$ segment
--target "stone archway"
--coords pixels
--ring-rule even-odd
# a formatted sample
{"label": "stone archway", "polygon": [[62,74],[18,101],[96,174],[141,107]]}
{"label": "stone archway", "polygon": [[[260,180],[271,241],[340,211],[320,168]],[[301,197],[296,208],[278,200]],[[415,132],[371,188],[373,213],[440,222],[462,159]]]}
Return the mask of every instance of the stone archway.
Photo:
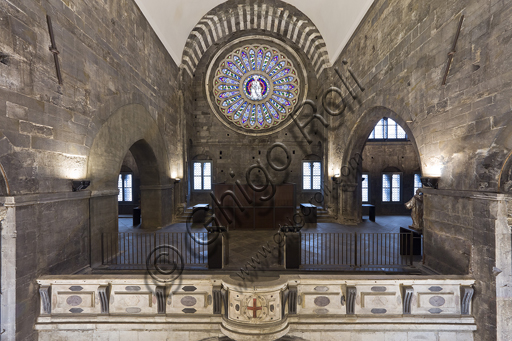
{"label": "stone archway", "polygon": [[421,165],[421,159],[412,130],[410,128],[403,118],[388,108],[382,106],[378,106],[370,109],[363,113],[352,129],[343,153],[340,173],[341,177],[340,196],[340,208],[339,221],[344,224],[349,224],[354,225],[361,222],[362,210],[362,200],[360,190],[361,177],[362,153],[368,137],[380,119],[387,117],[392,119],[396,122],[403,128],[414,147]]}
{"label": "stone archway", "polygon": [[5,196],[9,196],[10,194],[10,189],[6,173],[1,163],[0,166],[0,197]]}
{"label": "stone archway", "polygon": [[160,133],[158,126],[149,113],[143,106],[136,104],[122,106],[107,119],[95,136],[88,161],[88,178],[91,182],[90,218],[92,267],[101,263],[101,243],[102,233],[118,233],[118,205],[117,198],[118,192],[117,181],[124,157],[130,149],[138,165],[141,181],[141,212],[143,217],[142,228],[149,229],[158,229],[172,222],[172,198],[173,184],[171,184],[168,154],[163,138]]}

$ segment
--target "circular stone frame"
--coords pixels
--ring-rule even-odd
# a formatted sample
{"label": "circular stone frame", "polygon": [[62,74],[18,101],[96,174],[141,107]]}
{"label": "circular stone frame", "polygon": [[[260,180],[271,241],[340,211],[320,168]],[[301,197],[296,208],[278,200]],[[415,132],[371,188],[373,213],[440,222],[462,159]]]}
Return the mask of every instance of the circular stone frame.
{"label": "circular stone frame", "polygon": [[[212,59],[207,69],[205,80],[205,88],[208,102],[212,110],[219,120],[228,128],[238,133],[251,136],[260,136],[273,134],[283,129],[291,123],[292,119],[289,114],[302,102],[305,100],[308,93],[308,74],[299,55],[291,48],[281,41],[270,37],[256,35],[236,39],[227,44],[216,53]],[[217,100],[216,95],[223,91],[215,91],[215,82],[218,76],[217,72],[227,56],[231,54],[239,48],[241,49],[247,46],[268,46],[276,50],[290,61],[296,73],[295,77],[299,80],[298,91],[291,106],[287,107],[286,113],[283,118],[269,127],[257,129],[244,127],[236,124],[225,115],[221,110],[221,106]],[[267,90],[267,94],[264,100],[272,97],[273,84],[267,73],[263,73],[263,75],[271,85]],[[239,84],[242,87],[249,77],[259,73],[251,70],[241,77]],[[249,99],[242,88],[239,89],[241,98],[252,104],[257,103]]]}

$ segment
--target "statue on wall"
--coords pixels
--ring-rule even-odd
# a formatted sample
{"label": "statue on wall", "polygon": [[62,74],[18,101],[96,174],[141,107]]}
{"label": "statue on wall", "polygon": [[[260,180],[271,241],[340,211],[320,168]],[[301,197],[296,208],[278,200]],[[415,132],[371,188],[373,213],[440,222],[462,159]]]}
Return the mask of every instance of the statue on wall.
{"label": "statue on wall", "polygon": [[414,223],[409,227],[415,230],[419,231],[423,231],[423,193],[418,189],[412,199],[405,203],[405,207],[408,209],[412,209],[411,216]]}

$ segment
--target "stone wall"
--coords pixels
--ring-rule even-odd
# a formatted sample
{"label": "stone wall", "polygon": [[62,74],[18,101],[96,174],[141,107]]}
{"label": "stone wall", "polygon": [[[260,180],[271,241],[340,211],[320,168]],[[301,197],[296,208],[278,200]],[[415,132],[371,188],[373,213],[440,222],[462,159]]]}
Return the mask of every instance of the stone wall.
{"label": "stone wall", "polygon": [[[376,1],[336,63],[337,68],[347,70],[341,62],[345,58],[348,64],[361,79],[366,90],[356,102],[345,96],[351,107],[346,111],[344,123],[330,135],[330,157],[337,167],[341,166],[363,139],[370,122],[376,120],[373,108],[383,106],[397,114],[404,124],[418,148],[424,175],[442,174],[440,186],[444,188],[496,191],[498,174],[505,158],[510,152],[510,142],[500,137],[511,120],[510,96],[512,91],[510,60],[509,55],[512,48],[509,44],[512,4],[506,1],[431,1],[427,2],[407,1],[383,1]],[[451,49],[461,14],[465,16],[446,86],[442,84],[448,53]],[[342,155],[336,155],[336,147],[344,149]],[[333,78],[334,84],[342,85],[337,78]]]}
{"label": "stone wall", "polygon": [[[477,278],[476,303],[482,313],[477,316],[478,329],[475,334],[475,340],[496,340],[496,320],[501,318],[496,312],[496,276],[491,272],[496,263],[495,234],[496,221],[504,218],[504,210],[496,210],[496,198],[478,197],[477,192],[498,192],[501,171],[512,148],[511,131],[511,111],[512,79],[510,34],[512,5],[509,1],[414,1],[380,0],[375,2],[335,64],[340,69],[347,70],[341,61],[346,59],[353,70],[361,79],[366,89],[356,101],[345,95],[349,108],[344,115],[344,124],[330,133],[329,158],[335,168],[345,165],[353,154],[362,150],[367,136],[377,121],[384,116],[391,117],[402,126],[419,152],[422,174],[426,176],[440,176],[439,188],[447,190],[432,196],[426,207],[425,250],[427,264],[440,271],[452,273],[471,273]],[[447,61],[462,13],[465,17],[446,85],[442,83]],[[472,192],[459,196],[457,190]],[[337,78],[332,78],[332,83],[341,85]],[[342,192],[342,199],[350,195]]]}
{"label": "stone wall", "polygon": [[504,219],[503,209],[506,213],[507,204],[504,195],[478,192],[438,190],[424,189],[424,218],[425,226],[424,230],[425,264],[445,274],[468,274],[475,278],[475,315],[479,327],[477,333],[479,340],[497,340],[497,319],[503,318],[503,313],[497,314],[497,295],[496,268],[498,259],[508,259],[510,252],[510,243],[497,248],[497,229]]}
{"label": "stone wall", "polygon": [[[0,64],[0,178],[0,193],[23,205],[14,204],[15,216],[10,222],[18,236],[16,244],[17,268],[17,309],[9,311],[16,316],[16,340],[34,340],[33,329],[38,295],[34,280],[38,275],[72,273],[90,264],[90,246],[96,247],[101,227],[117,232],[117,202],[110,199],[116,189],[115,181],[124,156],[133,144],[142,139],[148,143],[158,163],[157,187],[150,188],[148,205],[156,200],[161,211],[156,226],[164,221],[170,222],[173,190],[171,178],[183,172],[182,96],[179,92],[179,70],[133,1],[129,0],[111,1],[48,0],[36,1],[0,1],[0,53],[7,56]],[[58,85],[53,56],[48,47],[50,43],[46,15],[51,16],[64,84]],[[90,192],[71,192],[71,179],[91,179]],[[109,143],[105,136],[110,136],[118,142],[108,145],[108,150],[91,161],[91,146]],[[109,134],[97,135],[108,121]],[[103,171],[115,174],[105,181],[100,175]],[[6,331],[6,337],[14,339],[14,329]],[[142,121],[130,121],[131,114]],[[90,236],[89,224],[95,228]],[[109,121],[113,113],[120,114]],[[106,167],[109,161],[115,166]]]}
{"label": "stone wall", "polygon": [[[405,208],[404,204],[412,198],[414,194],[414,173],[420,173],[420,164],[417,156],[417,152],[411,142],[400,142],[396,141],[384,142],[372,142],[369,140],[366,144],[363,153],[362,171],[369,174],[369,203],[376,206],[376,215],[409,215],[411,211]],[[400,202],[382,202],[382,173],[388,168],[395,168],[402,173],[401,180],[401,198]],[[363,210],[363,215],[368,213]]]}
{"label": "stone wall", "polygon": [[[32,332],[35,315],[33,309],[37,310],[39,306],[37,299],[39,295],[38,289],[34,279],[44,274],[68,274],[89,266],[89,250],[90,246],[89,229],[89,201],[87,197],[73,200],[68,196],[65,200],[51,199],[44,195],[39,195],[35,202],[25,202],[17,203],[16,210],[16,225],[17,229],[16,248],[16,312],[17,316],[16,323],[17,335],[16,339],[26,340]],[[39,203],[48,199],[48,203]]]}
{"label": "stone wall", "polygon": [[[250,28],[241,28],[239,16],[230,12],[234,19],[235,31],[223,37],[217,36],[217,40],[201,57],[192,77],[184,73],[185,87],[185,105],[187,114],[187,134],[188,138],[187,163],[190,173],[193,160],[213,160],[213,183],[233,183],[238,179],[242,184],[246,183],[246,170],[259,159],[268,170],[276,183],[296,183],[297,203],[309,201],[315,192],[302,191],[302,161],[314,157],[324,161],[323,166],[324,179],[326,186],[333,187],[329,179],[330,174],[326,166],[327,130],[315,119],[305,130],[313,140],[311,144],[307,142],[301,132],[293,122],[285,128],[273,134],[261,136],[250,136],[227,128],[214,114],[207,100],[205,88],[206,72],[210,62],[219,49],[227,43],[238,38],[260,35],[281,41],[294,50],[304,65],[307,74],[309,90],[306,98],[317,101],[317,106],[326,78],[327,72],[322,72],[318,78],[311,60],[301,47],[292,40],[288,31],[267,29],[266,23],[260,27],[260,21],[254,22],[251,15],[247,14],[251,23]],[[266,155],[268,149],[274,142],[282,142],[288,149],[292,159],[290,167],[286,171],[280,172],[273,171],[267,164]],[[305,16],[295,8],[284,2],[276,1],[282,11],[290,11],[288,21],[278,15],[270,20],[272,24],[290,22],[292,15]],[[200,203],[213,203],[208,192],[196,192],[190,187],[189,205]],[[205,18],[215,15],[222,19],[228,12],[226,6],[236,6],[240,1],[230,1],[211,10]],[[277,164],[284,165],[285,154],[278,147],[272,154]],[[253,171],[252,176],[255,184],[262,184],[264,180],[261,172]],[[255,1],[253,5],[246,8],[262,10],[261,3],[270,6],[275,2]],[[312,110],[306,109],[307,114],[302,115],[298,121],[305,121]],[[331,198],[327,196],[326,203],[315,203],[321,206],[329,206]],[[231,28],[231,18],[227,16],[226,22]],[[298,33],[300,38],[305,26]],[[256,17],[261,18],[259,11]],[[323,48],[321,43],[317,49]],[[265,39],[262,43],[269,43]]]}

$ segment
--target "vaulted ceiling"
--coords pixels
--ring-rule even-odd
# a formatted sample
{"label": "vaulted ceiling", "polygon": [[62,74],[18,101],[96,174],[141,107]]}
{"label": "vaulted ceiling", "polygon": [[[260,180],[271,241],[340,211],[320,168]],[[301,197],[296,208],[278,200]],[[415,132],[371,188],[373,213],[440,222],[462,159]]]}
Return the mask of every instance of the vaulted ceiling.
{"label": "vaulted ceiling", "polygon": [[[226,0],[134,0],[137,4],[176,63],[180,66],[184,46],[191,31],[200,19],[210,10]],[[339,55],[372,4],[374,0],[284,0],[288,3],[296,7],[311,19],[317,27],[324,38],[331,63],[336,60]]]}

